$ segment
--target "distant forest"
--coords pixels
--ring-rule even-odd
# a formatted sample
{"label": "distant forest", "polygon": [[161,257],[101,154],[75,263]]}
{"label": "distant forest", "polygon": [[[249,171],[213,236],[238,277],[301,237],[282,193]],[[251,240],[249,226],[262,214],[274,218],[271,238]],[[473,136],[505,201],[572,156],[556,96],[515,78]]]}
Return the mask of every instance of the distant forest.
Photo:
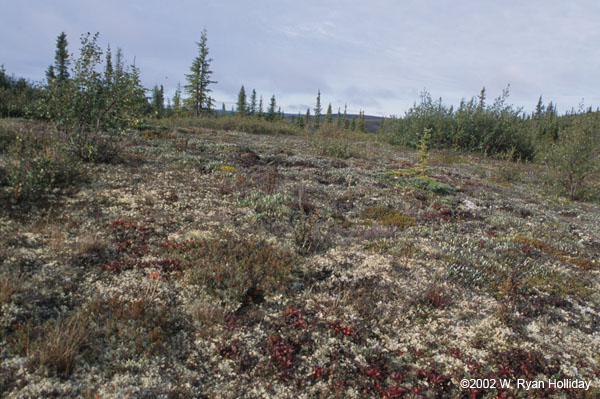
{"label": "distant forest", "polygon": [[[227,111],[223,102],[221,108],[211,96],[211,87],[218,83],[212,80],[207,32],[204,31],[198,44],[198,55],[193,59],[183,89],[180,83],[171,101],[165,101],[163,86],[144,88],[140,82],[140,69],[134,65],[125,66],[122,51],[101,50],[97,44],[98,35],[82,35],[79,57],[69,54],[67,37],[63,32],[57,37],[55,61],[47,69],[45,82],[32,82],[9,74],[4,67],[0,67],[0,117],[23,118],[51,121],[59,131],[74,135],[81,156],[91,152],[90,131],[98,134],[151,124],[160,119],[200,119],[210,126],[228,126],[257,132],[274,123],[280,131],[335,136],[341,132],[374,133],[387,144],[416,148],[426,136],[428,148],[467,151],[514,160],[533,161],[553,164],[558,169],[567,167],[575,170],[565,178],[575,185],[597,172],[600,137],[600,112],[583,106],[560,113],[552,102],[545,103],[540,95],[534,112],[528,113],[508,102],[509,86],[496,98],[490,101],[484,87],[478,95],[462,100],[456,108],[443,103],[441,98],[436,100],[427,92],[423,92],[418,100],[403,116],[383,118],[366,116],[362,111],[357,115],[348,115],[346,106],[322,107],[320,90],[317,94],[314,107],[296,115],[285,114],[273,94],[268,101],[254,89],[248,93],[243,85],[239,91],[236,106]],[[228,119],[220,123],[215,119]]]}

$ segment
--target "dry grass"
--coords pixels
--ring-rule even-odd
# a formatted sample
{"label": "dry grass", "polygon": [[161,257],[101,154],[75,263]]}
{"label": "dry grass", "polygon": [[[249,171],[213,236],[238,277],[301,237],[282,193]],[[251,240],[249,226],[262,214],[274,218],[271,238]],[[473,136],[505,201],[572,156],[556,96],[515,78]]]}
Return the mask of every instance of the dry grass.
{"label": "dry grass", "polygon": [[29,364],[32,368],[44,367],[55,372],[60,375],[65,376],[71,373],[74,367],[76,359],[90,334],[89,321],[85,315],[77,314],[64,319],[61,318],[47,322],[36,331],[37,336],[31,342],[28,350]]}

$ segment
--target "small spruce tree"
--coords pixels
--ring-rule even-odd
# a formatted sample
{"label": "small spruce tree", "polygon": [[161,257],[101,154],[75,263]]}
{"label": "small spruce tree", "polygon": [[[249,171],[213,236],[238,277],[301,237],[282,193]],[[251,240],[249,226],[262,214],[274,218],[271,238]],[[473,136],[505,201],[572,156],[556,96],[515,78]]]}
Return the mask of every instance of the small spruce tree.
{"label": "small spruce tree", "polygon": [[239,116],[245,116],[247,113],[246,95],[244,86],[242,85],[238,95],[237,106],[237,112]]}
{"label": "small spruce tree", "polygon": [[257,110],[257,94],[255,89],[253,89],[251,95],[249,105],[249,115],[253,116],[256,114]]}
{"label": "small spruce tree", "polygon": [[266,118],[266,120],[270,121],[274,121],[276,117],[276,109],[277,105],[276,104],[276,100],[274,95],[272,95],[269,106]]}
{"label": "small spruce tree", "polygon": [[319,89],[316,101],[316,105],[314,109],[315,113],[314,120],[314,127],[316,130],[319,129],[320,125],[321,111],[322,111],[321,106],[321,98],[320,91]]}
{"label": "small spruce tree", "polygon": [[332,108],[331,103],[329,103],[325,119],[325,123],[328,127],[329,126],[331,125],[333,121],[332,112]]}

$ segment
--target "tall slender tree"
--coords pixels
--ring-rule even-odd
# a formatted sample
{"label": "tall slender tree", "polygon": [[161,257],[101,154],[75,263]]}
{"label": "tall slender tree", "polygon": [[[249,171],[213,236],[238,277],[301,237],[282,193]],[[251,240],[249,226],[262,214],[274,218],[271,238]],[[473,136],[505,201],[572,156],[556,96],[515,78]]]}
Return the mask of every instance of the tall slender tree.
{"label": "tall slender tree", "polygon": [[208,86],[218,82],[210,80],[210,76],[214,73],[210,70],[210,64],[213,59],[208,57],[207,32],[205,28],[202,33],[200,41],[196,43],[198,46],[199,54],[194,60],[190,69],[191,74],[186,74],[188,83],[185,87],[186,92],[190,95],[189,101],[197,116],[204,112],[210,110],[212,101],[208,94],[212,91]]}
{"label": "tall slender tree", "polygon": [[342,119],[340,109],[338,106],[337,118],[336,122],[338,130],[339,129],[342,127]]}
{"label": "tall slender tree", "polygon": [[310,108],[307,108],[304,124],[306,129],[309,130],[311,129],[311,121]]}
{"label": "tall slender tree", "polygon": [[237,108],[237,112],[239,116],[245,116],[247,113],[247,106],[245,89],[243,85],[242,85],[240,90],[238,94]]}
{"label": "tall slender tree", "polygon": [[65,32],[61,32],[57,38],[56,42],[55,61],[54,65],[49,67],[46,73],[47,78],[49,83],[51,83],[51,80],[56,78],[60,82],[66,81],[69,77],[69,67],[70,63],[69,56],[67,49],[68,44]]}
{"label": "tall slender tree", "polygon": [[349,128],[349,124],[347,114],[347,103],[345,106],[343,115],[342,120],[342,127],[343,129],[347,129]]}
{"label": "tall slender tree", "polygon": [[331,125],[333,121],[332,112],[332,108],[331,103],[329,103],[325,119],[325,123],[327,126]]}
{"label": "tall slender tree", "polygon": [[315,114],[314,119],[315,120],[314,125],[315,129],[317,129],[320,127],[320,123],[321,111],[322,111],[321,106],[321,98],[320,91],[319,89],[316,101],[316,105],[314,109]]}
{"label": "tall slender tree", "polygon": [[261,94],[259,102],[258,111],[256,115],[257,119],[264,119],[263,99]]}
{"label": "tall slender tree", "polygon": [[163,85],[160,85],[160,89],[156,84],[153,89],[152,104],[152,111],[155,117],[160,118],[163,116],[164,110],[164,90]]}
{"label": "tall slender tree", "polygon": [[249,105],[249,113],[252,117],[253,116],[256,114],[257,110],[257,94],[255,89],[253,89],[251,95]]}
{"label": "tall slender tree", "polygon": [[181,114],[181,86],[179,82],[178,83],[177,88],[173,97],[173,112],[175,116],[175,117],[179,117]]}
{"label": "tall slender tree", "polygon": [[356,126],[357,130],[364,133],[365,131],[366,133],[366,124],[365,120],[364,111],[360,111],[359,114],[356,124]]}
{"label": "tall slender tree", "polygon": [[274,95],[272,95],[266,118],[266,120],[270,121],[274,121],[276,117],[276,109],[277,105],[276,104],[276,100]]}
{"label": "tall slender tree", "polygon": [[304,128],[305,122],[304,124],[304,119],[303,115],[299,112],[298,111],[297,121],[296,119],[297,125],[297,127],[302,128]]}

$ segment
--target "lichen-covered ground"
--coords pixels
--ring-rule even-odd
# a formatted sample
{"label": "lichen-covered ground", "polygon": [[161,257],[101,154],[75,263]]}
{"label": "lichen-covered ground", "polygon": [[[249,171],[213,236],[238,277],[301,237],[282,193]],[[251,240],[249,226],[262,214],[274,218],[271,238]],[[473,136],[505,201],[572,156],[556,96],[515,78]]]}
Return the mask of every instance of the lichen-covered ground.
{"label": "lichen-covered ground", "polygon": [[[548,196],[539,182],[540,168],[451,153],[431,153],[424,179],[417,154],[370,141],[341,141],[289,136],[273,136],[183,128],[168,132],[144,132],[127,142],[121,163],[85,166],[87,181],[54,197],[44,206],[5,205],[0,216],[0,396],[10,398],[496,398],[562,397],[591,398],[600,396],[600,210],[597,204],[575,203]],[[592,383],[590,389],[516,389],[516,381],[581,380]],[[511,388],[481,389],[460,387],[461,379],[512,380]]]}

